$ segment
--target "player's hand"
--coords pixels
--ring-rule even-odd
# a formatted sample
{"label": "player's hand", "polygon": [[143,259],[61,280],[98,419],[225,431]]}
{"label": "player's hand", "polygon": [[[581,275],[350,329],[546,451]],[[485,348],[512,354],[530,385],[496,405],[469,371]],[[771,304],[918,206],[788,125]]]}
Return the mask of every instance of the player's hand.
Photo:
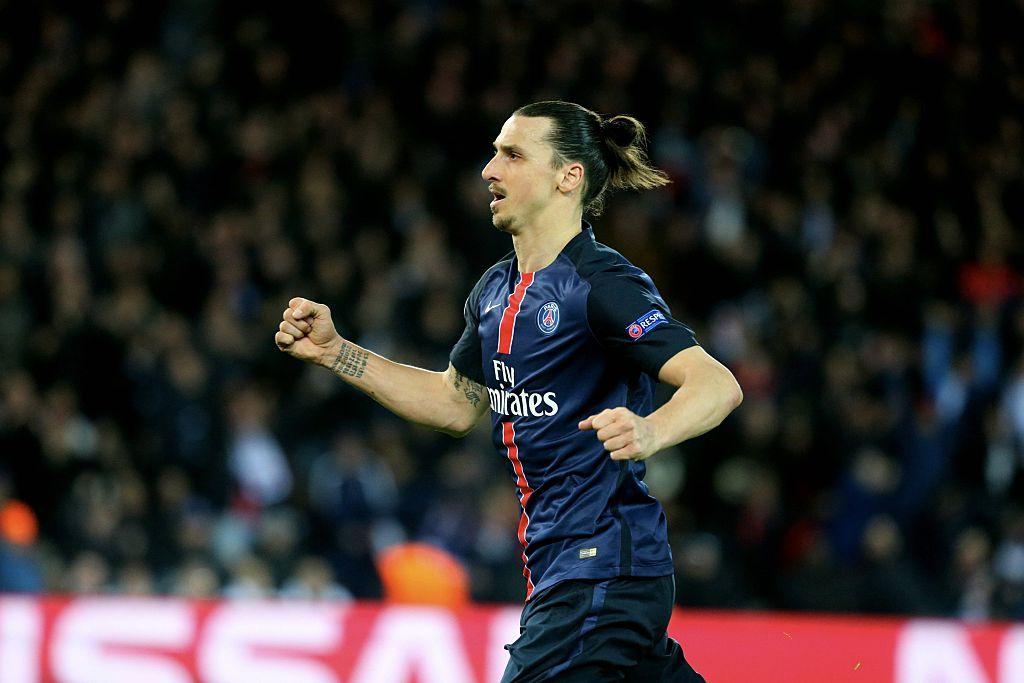
{"label": "player's hand", "polygon": [[582,430],[595,430],[597,437],[610,453],[613,460],[644,460],[660,450],[656,443],[655,427],[646,419],[623,407],[612,409],[607,409],[580,422],[578,427]]}
{"label": "player's hand", "polygon": [[283,313],[279,329],[275,336],[275,343],[280,350],[302,360],[323,364],[324,360],[342,340],[332,321],[328,306],[298,297],[290,300],[288,307]]}

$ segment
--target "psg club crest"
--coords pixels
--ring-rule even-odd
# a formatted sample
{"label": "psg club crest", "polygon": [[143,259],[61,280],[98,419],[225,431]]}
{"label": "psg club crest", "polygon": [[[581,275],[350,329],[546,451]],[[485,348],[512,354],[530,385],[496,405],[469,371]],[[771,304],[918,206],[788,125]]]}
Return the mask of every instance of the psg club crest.
{"label": "psg club crest", "polygon": [[557,329],[560,319],[558,303],[550,301],[541,306],[538,312],[537,319],[537,325],[541,332],[547,335],[551,334]]}

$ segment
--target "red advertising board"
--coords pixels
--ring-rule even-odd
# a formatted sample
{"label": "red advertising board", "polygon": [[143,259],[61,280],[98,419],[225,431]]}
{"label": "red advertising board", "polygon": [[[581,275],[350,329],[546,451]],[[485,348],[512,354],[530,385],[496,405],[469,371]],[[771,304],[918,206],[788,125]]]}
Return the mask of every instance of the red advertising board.
{"label": "red advertising board", "polygon": [[[480,606],[455,612],[440,609],[359,603],[348,605],[290,602],[192,602],[175,600],[122,598],[41,598],[0,597],[0,682],[5,683],[356,683],[481,683],[499,680],[507,655],[502,645],[517,637],[519,607]],[[683,645],[691,662],[712,683],[890,683],[1024,683],[1024,625],[969,625],[950,621],[877,619],[754,613],[684,612],[675,615],[670,631]]]}

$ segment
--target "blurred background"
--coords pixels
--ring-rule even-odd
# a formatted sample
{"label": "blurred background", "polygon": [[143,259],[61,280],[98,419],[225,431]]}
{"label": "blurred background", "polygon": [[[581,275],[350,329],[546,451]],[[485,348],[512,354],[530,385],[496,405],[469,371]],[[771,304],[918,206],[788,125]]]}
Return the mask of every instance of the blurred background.
{"label": "blurred background", "polygon": [[1024,130],[1024,4],[1019,0],[852,2],[389,2],[231,3],[208,0],[70,3],[1,1],[0,31],[0,591],[342,599],[381,597],[378,554],[402,541],[443,548],[463,564],[475,600],[517,602],[524,598],[514,488],[483,427],[462,442],[404,424],[329,374],[278,353],[272,339],[289,298],[303,296],[329,304],[343,335],[396,360],[441,370],[462,329],[462,302],[480,273],[511,247],[490,225],[486,184],[478,177],[500,125],[517,106],[540,99],[570,99],[600,112],[634,114],[649,126],[651,156],[674,180],[665,190],[613,197],[595,233],[652,275],[677,316],[737,375],[746,401],[719,429],[651,460],[648,482],[669,513],[680,605],[1024,619]]}

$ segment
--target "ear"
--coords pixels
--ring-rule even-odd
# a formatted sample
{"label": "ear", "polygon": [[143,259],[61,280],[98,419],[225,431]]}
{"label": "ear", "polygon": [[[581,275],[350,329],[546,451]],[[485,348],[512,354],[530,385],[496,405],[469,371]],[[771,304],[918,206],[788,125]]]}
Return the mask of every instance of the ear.
{"label": "ear", "polygon": [[561,170],[561,174],[557,186],[558,190],[566,194],[571,193],[583,184],[584,172],[584,168],[580,162],[573,162],[565,165]]}

